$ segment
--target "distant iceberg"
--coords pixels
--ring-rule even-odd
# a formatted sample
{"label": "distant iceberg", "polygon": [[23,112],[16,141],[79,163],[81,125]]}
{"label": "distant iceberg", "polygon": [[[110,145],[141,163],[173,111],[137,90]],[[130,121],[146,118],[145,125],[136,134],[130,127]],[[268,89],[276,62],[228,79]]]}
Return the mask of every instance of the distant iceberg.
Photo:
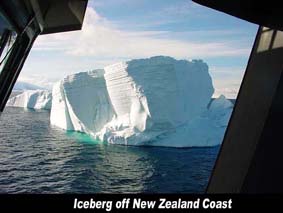
{"label": "distant iceberg", "polygon": [[7,103],[7,106],[17,107],[21,107],[33,109],[43,109],[50,110],[51,108],[52,96],[50,91],[44,90],[25,90],[25,91],[9,99]]}
{"label": "distant iceberg", "polygon": [[211,101],[211,97],[214,91],[207,64],[200,60],[176,60],[170,57],[159,56],[146,59],[140,59],[123,62],[108,66],[101,70],[96,70],[88,72],[83,72],[68,76],[54,85],[52,93],[52,104],[50,118],[51,124],[64,129],[84,132],[100,140],[115,144],[132,145],[150,145],[180,147],[203,146],[210,146],[220,144],[232,110],[233,104],[223,96]]}
{"label": "distant iceberg", "polygon": [[41,87],[36,85],[21,81],[17,81],[13,88],[13,91],[18,91],[33,90],[43,90],[45,89]]}

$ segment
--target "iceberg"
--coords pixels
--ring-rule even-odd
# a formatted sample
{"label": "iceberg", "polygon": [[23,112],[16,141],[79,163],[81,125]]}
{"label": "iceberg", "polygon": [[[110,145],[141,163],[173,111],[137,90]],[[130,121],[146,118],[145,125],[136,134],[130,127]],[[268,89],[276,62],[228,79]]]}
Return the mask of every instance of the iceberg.
{"label": "iceberg", "polygon": [[17,81],[14,86],[13,89],[13,91],[18,91],[33,90],[43,90],[45,89],[41,87],[36,85],[21,81]]}
{"label": "iceberg", "polygon": [[83,72],[68,76],[61,81],[57,82],[53,87],[52,94],[52,106],[50,116],[51,124],[67,130],[73,130],[92,134],[93,132],[97,132],[108,122],[112,119],[114,114],[108,94],[104,77],[104,70],[95,70],[88,72]]}
{"label": "iceberg", "polygon": [[21,107],[33,109],[44,109],[49,110],[51,109],[52,95],[50,91],[44,90],[25,90],[25,91],[11,98],[7,101],[7,106],[17,107]]}
{"label": "iceberg", "polygon": [[[172,131],[159,136],[157,140],[153,140],[152,145],[158,146],[162,146],[185,147],[195,147],[214,146],[218,145],[222,142],[224,135],[226,129],[233,109],[233,103],[227,99],[222,95],[217,98],[211,101],[207,109],[200,115],[196,117],[187,123]],[[171,143],[174,142],[174,144]]]}
{"label": "iceberg", "polygon": [[50,119],[51,124],[66,130],[70,130],[84,132],[99,140],[114,144],[133,145],[151,145],[180,147],[217,145],[221,142],[219,134],[223,134],[228,121],[225,116],[229,117],[231,109],[225,97],[221,97],[211,102],[211,97],[214,91],[207,64],[200,60],[177,60],[173,58],[164,56],[157,56],[146,59],[136,59],[107,66],[103,69],[83,72],[68,76],[54,85],[52,93],[52,103]]}

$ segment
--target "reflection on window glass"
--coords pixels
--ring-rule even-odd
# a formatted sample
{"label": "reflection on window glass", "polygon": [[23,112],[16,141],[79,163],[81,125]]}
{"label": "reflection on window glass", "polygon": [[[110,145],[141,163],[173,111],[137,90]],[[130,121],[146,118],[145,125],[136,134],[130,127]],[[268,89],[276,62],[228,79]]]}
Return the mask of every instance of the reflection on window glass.
{"label": "reflection on window glass", "polygon": [[[15,179],[11,180],[9,172],[0,178],[0,184],[5,182],[5,192],[79,192],[83,193],[104,192],[170,192],[181,193],[204,192],[233,109],[257,29],[257,26],[201,6],[186,0],[171,1],[157,0],[106,1],[97,0],[89,2],[82,31],[45,35],[39,36],[20,76],[0,122],[5,128],[0,129],[0,149],[5,151],[10,158],[14,168],[25,168],[26,172],[11,171]],[[9,140],[19,142],[17,147],[7,145]],[[21,161],[15,160],[22,156]],[[24,182],[25,178],[31,181]]]}
{"label": "reflection on window glass", "polygon": [[17,35],[15,32],[9,29],[2,26],[0,29],[3,29],[1,30],[0,31],[0,65],[0,72],[1,72],[5,64],[12,49],[14,43],[16,39]]}

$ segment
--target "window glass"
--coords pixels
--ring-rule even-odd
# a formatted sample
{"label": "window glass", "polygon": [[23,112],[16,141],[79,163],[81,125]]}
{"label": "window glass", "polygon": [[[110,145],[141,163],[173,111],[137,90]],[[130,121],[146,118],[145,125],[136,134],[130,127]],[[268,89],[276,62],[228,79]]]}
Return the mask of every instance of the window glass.
{"label": "window glass", "polygon": [[8,25],[6,23],[4,19],[1,19],[1,15],[0,18],[0,72],[1,72],[5,64],[12,49],[14,43],[16,39],[17,35],[14,31],[12,31]]}

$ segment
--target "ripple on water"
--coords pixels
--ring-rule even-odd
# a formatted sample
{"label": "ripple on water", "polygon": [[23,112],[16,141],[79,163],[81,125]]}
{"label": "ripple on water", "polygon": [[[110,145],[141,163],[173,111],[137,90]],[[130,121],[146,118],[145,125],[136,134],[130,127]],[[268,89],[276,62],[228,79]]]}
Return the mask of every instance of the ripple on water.
{"label": "ripple on water", "polygon": [[0,193],[77,193],[114,192],[118,193],[157,192],[165,193],[171,192],[176,193],[203,192],[205,188],[217,154],[219,147],[181,149],[154,147],[131,147],[110,145],[96,141],[84,134],[73,132],[66,132],[49,125],[49,111],[37,111],[8,107],[0,118],[1,127],[0,132]]}

